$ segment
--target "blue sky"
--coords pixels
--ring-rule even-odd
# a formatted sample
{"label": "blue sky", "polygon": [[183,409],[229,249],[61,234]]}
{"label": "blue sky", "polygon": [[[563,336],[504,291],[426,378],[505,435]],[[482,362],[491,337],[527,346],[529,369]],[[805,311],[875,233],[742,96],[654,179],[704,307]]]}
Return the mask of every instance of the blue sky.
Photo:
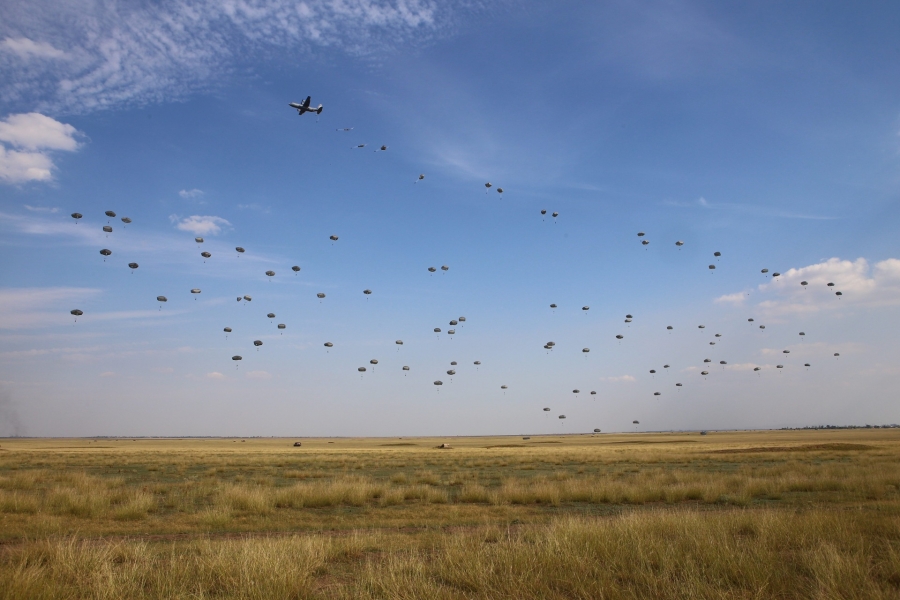
{"label": "blue sky", "polygon": [[[0,435],[433,435],[774,427],[827,423],[897,423],[900,281],[900,82],[896,77],[900,8],[885,3],[743,4],[702,2],[568,3],[259,2],[7,3],[0,12],[0,217],[0,239],[6,258],[0,273]],[[325,107],[321,116],[296,114],[286,103],[310,96]],[[450,319],[467,318],[449,337]]]}

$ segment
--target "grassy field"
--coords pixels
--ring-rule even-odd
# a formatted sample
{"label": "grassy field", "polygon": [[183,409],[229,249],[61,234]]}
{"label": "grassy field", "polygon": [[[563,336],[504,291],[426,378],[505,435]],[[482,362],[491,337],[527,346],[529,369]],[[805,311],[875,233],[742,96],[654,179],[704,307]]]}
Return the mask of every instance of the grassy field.
{"label": "grassy field", "polygon": [[900,430],[860,430],[598,435],[470,438],[304,439],[298,449],[287,439],[20,439],[0,440],[0,598],[900,598]]}

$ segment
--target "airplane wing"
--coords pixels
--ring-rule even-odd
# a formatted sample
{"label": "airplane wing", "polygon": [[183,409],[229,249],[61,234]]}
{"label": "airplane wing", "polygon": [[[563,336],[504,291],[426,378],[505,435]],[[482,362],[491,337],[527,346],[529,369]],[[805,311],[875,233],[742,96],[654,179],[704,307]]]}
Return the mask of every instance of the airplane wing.
{"label": "airplane wing", "polygon": [[308,96],[304,102],[303,103],[303,108],[308,108],[310,104],[311,100],[311,96]]}

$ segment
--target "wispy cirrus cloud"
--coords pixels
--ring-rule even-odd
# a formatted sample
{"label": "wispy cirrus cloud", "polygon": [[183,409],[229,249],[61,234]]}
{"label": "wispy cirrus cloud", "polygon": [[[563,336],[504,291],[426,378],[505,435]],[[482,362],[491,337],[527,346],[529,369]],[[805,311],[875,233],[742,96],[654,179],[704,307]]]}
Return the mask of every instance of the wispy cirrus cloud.
{"label": "wispy cirrus cloud", "polygon": [[663,205],[672,207],[687,208],[717,211],[727,211],[755,215],[791,219],[822,220],[834,220],[838,217],[797,213],[765,206],[747,203],[711,202],[702,197],[692,202],[688,202],[668,200],[663,201]]}
{"label": "wispy cirrus cloud", "polygon": [[29,3],[7,3],[0,11],[0,46],[10,58],[0,62],[0,77],[6,84],[0,88],[0,100],[9,105],[39,106],[79,113],[125,104],[144,104],[182,98],[191,92],[208,88],[249,58],[288,52],[296,53],[317,48],[335,48],[353,55],[369,55],[403,43],[426,41],[451,25],[453,14],[460,6],[423,0],[267,0],[220,2],[213,0],[167,0],[149,5],[137,3],[99,3],[83,0],[61,3],[50,0],[35,0]]}
{"label": "wispy cirrus cloud", "polygon": [[194,188],[189,190],[185,189],[180,190],[178,193],[181,198],[184,199],[196,200],[201,198],[205,194],[203,190],[198,189]]}

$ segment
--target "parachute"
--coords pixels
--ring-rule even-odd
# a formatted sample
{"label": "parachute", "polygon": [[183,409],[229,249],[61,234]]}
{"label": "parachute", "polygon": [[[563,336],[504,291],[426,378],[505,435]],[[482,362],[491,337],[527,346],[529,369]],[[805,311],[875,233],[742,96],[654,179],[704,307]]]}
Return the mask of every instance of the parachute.
{"label": "parachute", "polygon": [[830,283],[827,283],[828,288],[829,287],[833,287],[835,284],[832,282],[828,282]]}
{"label": "parachute", "polygon": [[592,431],[594,431],[594,433],[600,433],[602,429],[596,428]]}
{"label": "parachute", "polygon": [[364,367],[359,367],[358,370],[358,372],[366,372],[366,368]]}
{"label": "parachute", "polygon": [[442,267],[441,265],[441,270],[446,272],[447,271],[449,270],[449,266],[445,265],[443,265]]}
{"label": "parachute", "polygon": [[77,221],[78,220],[84,217],[83,216],[81,213],[79,213],[76,212],[71,214],[71,217]]}
{"label": "parachute", "polygon": [[721,361],[720,362],[721,365],[726,365],[727,363],[727,362],[723,360]]}
{"label": "parachute", "polygon": [[574,389],[571,391],[575,394],[581,393],[580,392],[580,390],[576,389]]}
{"label": "parachute", "polygon": [[425,175],[424,174],[420,174],[418,177],[418,179],[419,181],[424,179],[425,177]]}
{"label": "parachute", "polygon": [[138,268],[139,267],[138,263],[132,262],[130,263],[128,263],[128,267],[132,269],[133,270]]}
{"label": "parachute", "polygon": [[566,415],[560,415],[559,414],[558,419],[566,419]]}
{"label": "parachute", "polygon": [[659,392],[654,392],[653,396],[659,396],[662,394]]}
{"label": "parachute", "polygon": [[436,333],[440,333],[441,331],[441,329],[439,328],[434,328],[433,332],[434,331]]}
{"label": "parachute", "polygon": [[710,359],[707,358],[702,361],[705,363],[710,363],[712,362],[711,359]]}
{"label": "parachute", "polygon": [[553,309],[557,308],[557,306],[554,302],[554,304],[550,304],[550,308]]}
{"label": "parachute", "polygon": [[756,371],[760,371],[761,369],[761,367],[756,367],[752,370]]}
{"label": "parachute", "polygon": [[111,226],[107,225],[102,227],[102,230],[107,233],[111,233],[113,230],[113,228]]}
{"label": "parachute", "polygon": [[783,365],[776,365],[776,368],[780,369],[784,368]]}
{"label": "parachute", "polygon": [[708,267],[709,270],[715,270],[716,268],[716,266],[712,264],[711,263]]}
{"label": "parachute", "polygon": [[754,322],[754,319],[752,318],[748,318],[748,322]]}
{"label": "parachute", "polygon": [[481,364],[481,361],[474,361],[474,363],[472,364],[476,365],[476,366]]}
{"label": "parachute", "polygon": [[333,343],[329,342],[324,343],[325,348],[326,347],[329,348],[333,347]]}
{"label": "parachute", "polygon": [[557,212],[553,212],[551,216],[554,218],[558,217],[559,215],[559,213]]}
{"label": "parachute", "polygon": [[408,366],[403,366],[402,369],[404,371],[409,371],[410,369],[410,367]]}
{"label": "parachute", "polygon": [[234,361],[238,361],[242,360],[242,357],[238,355],[236,355],[232,357],[233,362]]}
{"label": "parachute", "polygon": [[252,301],[252,298],[248,295],[244,295],[243,298],[243,300],[248,301]]}
{"label": "parachute", "polygon": [[705,325],[699,325],[698,328],[700,329],[704,329],[705,327]]}
{"label": "parachute", "polygon": [[451,376],[456,374],[455,370],[451,369],[449,370],[447,370],[446,373]]}
{"label": "parachute", "polygon": [[649,373],[654,374],[657,372],[653,369],[652,368],[649,372]]}
{"label": "parachute", "polygon": [[591,308],[588,306],[583,306],[582,309],[583,311],[587,311]]}
{"label": "parachute", "polygon": [[552,408],[546,407],[542,409],[544,410],[542,411],[546,412],[550,412]]}
{"label": "parachute", "polygon": [[443,384],[443,382],[439,380],[437,380],[432,383],[436,386],[442,386]]}
{"label": "parachute", "polygon": [[328,238],[332,241],[336,241],[339,239],[337,235],[332,235]]}
{"label": "parachute", "polygon": [[634,419],[633,424],[639,424],[639,421],[635,420]]}
{"label": "parachute", "polygon": [[273,313],[269,313],[268,312],[267,317],[271,319],[275,318],[276,315]]}
{"label": "parachute", "polygon": [[645,234],[644,232],[638,232],[637,235],[638,237],[642,237],[646,235]]}
{"label": "parachute", "polygon": [[584,353],[589,353],[590,351],[590,349],[586,347],[582,349],[583,354]]}
{"label": "parachute", "polygon": [[382,145],[380,148],[381,151],[385,151],[387,150],[387,146],[386,145]]}
{"label": "parachute", "polygon": [[258,347],[264,344],[263,343],[261,340],[256,340],[253,342],[254,346]]}
{"label": "parachute", "polygon": [[649,241],[647,240],[642,240],[641,244],[645,246],[648,245],[649,245]]}
{"label": "parachute", "polygon": [[116,217],[116,213],[114,211],[108,210],[110,211],[105,211],[105,215],[111,218],[112,218]]}
{"label": "parachute", "polygon": [[504,190],[503,189],[498,187],[497,190],[498,193],[501,194],[502,194]]}
{"label": "parachute", "polygon": [[109,256],[113,253],[108,249],[102,249],[99,251],[101,255],[105,256]]}
{"label": "parachute", "polygon": [[123,217],[122,216],[121,221],[126,224],[129,224],[133,221],[128,217]]}
{"label": "parachute", "polygon": [[802,286],[807,286],[808,284],[808,282],[806,281],[801,281],[800,284]]}
{"label": "parachute", "polygon": [[790,350],[783,350],[784,355],[785,354],[789,354],[790,352]]}
{"label": "parachute", "polygon": [[708,371],[701,371],[701,375],[705,376],[708,375]]}
{"label": "parachute", "polygon": [[595,391],[591,391],[590,393],[591,395],[595,395],[598,393]]}
{"label": "parachute", "polygon": [[766,268],[765,268],[761,270],[761,273],[765,274],[769,272],[770,271]]}
{"label": "parachute", "polygon": [[716,336],[714,337],[720,338],[718,337],[722,337],[722,335],[718,333],[714,335]]}
{"label": "parachute", "polygon": [[717,251],[715,251],[714,254],[715,257],[719,257],[721,256],[721,252]]}
{"label": "parachute", "polygon": [[228,333],[232,332],[232,328],[230,327],[226,327],[222,330],[226,333]]}
{"label": "parachute", "polygon": [[669,325],[668,327],[667,325],[667,330],[673,330],[673,326]]}
{"label": "parachute", "polygon": [[194,288],[189,291],[193,294],[200,294],[201,292],[202,291],[198,288]]}
{"label": "parachute", "polygon": [[835,358],[836,357],[838,357],[841,355],[838,353],[834,353]]}
{"label": "parachute", "polygon": [[459,322],[464,322],[466,321],[466,317],[462,316],[458,318]]}
{"label": "parachute", "polygon": [[675,244],[676,246],[680,247],[684,245],[684,242],[679,240],[680,241],[676,241]]}
{"label": "parachute", "polygon": [[663,367],[665,369],[667,369],[671,366],[667,364],[666,363]]}
{"label": "parachute", "polygon": [[449,325],[454,326],[458,324],[458,321],[456,320],[451,320],[449,323]]}
{"label": "parachute", "polygon": [[765,325],[761,325],[760,324],[759,329],[763,330],[767,327]]}
{"label": "parachute", "polygon": [[842,292],[840,291],[838,291],[834,293],[836,294],[834,295],[838,296],[842,296]]}
{"label": "parachute", "polygon": [[633,319],[633,316],[630,314],[626,314],[625,318],[628,319]]}
{"label": "parachute", "polygon": [[683,384],[679,383],[674,384],[677,386],[675,387],[682,387],[682,385]]}
{"label": "parachute", "polygon": [[301,269],[300,267],[295,265],[296,266],[292,266],[292,271],[296,272],[294,273],[301,271]]}
{"label": "parachute", "polygon": [[483,185],[488,189],[492,187],[492,184],[489,182],[487,182]]}
{"label": "parachute", "polygon": [[779,277],[781,274],[779,272],[775,272],[771,275],[774,277]]}
{"label": "parachute", "polygon": [[542,215],[546,215],[547,211],[546,209],[543,209],[540,211]]}
{"label": "parachute", "polygon": [[457,361],[451,361],[451,366],[456,366],[458,364]]}
{"label": "parachute", "polygon": [[244,253],[245,251],[246,250],[242,247],[239,246],[234,249],[239,253]]}
{"label": "parachute", "polygon": [[199,244],[204,242],[204,239],[201,237],[195,237],[195,242]]}
{"label": "parachute", "polygon": [[437,269],[434,267],[428,267],[428,271],[432,273],[436,272]]}
{"label": "parachute", "polygon": [[508,389],[508,386],[506,385],[500,385],[501,389]]}
{"label": "parachute", "polygon": [[83,311],[78,309],[73,309],[75,310],[71,310],[70,313],[71,314],[77,317],[83,315]]}
{"label": "parachute", "polygon": [[367,295],[371,295],[372,293],[373,292],[369,289],[365,289],[364,291],[363,289],[363,294]]}
{"label": "parachute", "polygon": [[403,345],[403,341],[401,340],[396,340],[395,343],[397,345]]}
{"label": "parachute", "polygon": [[157,301],[162,302],[167,302],[167,298],[164,296],[157,296]]}
{"label": "parachute", "polygon": [[275,274],[275,272],[271,270],[265,272],[265,275],[269,277],[273,277]]}
{"label": "parachute", "polygon": [[286,328],[286,325],[284,324],[279,324],[278,323],[277,328],[282,330]]}
{"label": "parachute", "polygon": [[201,253],[201,256],[205,258],[209,258],[211,257],[211,253],[205,251]]}
{"label": "parachute", "polygon": [[810,363],[805,363],[804,365],[805,367],[809,367],[811,366]]}
{"label": "parachute", "polygon": [[448,335],[454,335],[455,333],[455,329],[450,329],[447,331]]}
{"label": "parachute", "polygon": [[316,294],[317,298],[322,299],[326,297],[326,294],[324,293],[318,293]]}
{"label": "parachute", "polygon": [[622,335],[616,335],[615,337],[620,340],[624,338],[624,336]]}

